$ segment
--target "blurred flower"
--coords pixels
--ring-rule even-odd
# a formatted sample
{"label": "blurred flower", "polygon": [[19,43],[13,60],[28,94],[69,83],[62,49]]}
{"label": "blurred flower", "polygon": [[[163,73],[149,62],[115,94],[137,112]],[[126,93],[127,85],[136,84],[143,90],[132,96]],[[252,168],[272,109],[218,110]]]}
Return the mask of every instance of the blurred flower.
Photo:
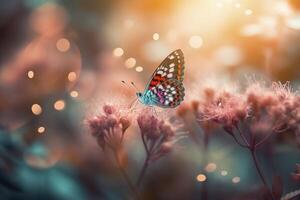
{"label": "blurred flower", "polygon": [[33,29],[39,34],[48,37],[52,37],[62,32],[66,25],[67,21],[68,21],[66,12],[64,8],[56,4],[50,3],[46,3],[34,11],[30,19],[30,24]]}
{"label": "blurred flower", "polygon": [[300,164],[296,164],[296,168],[295,172],[291,174],[293,180],[300,182]]}
{"label": "blurred flower", "polygon": [[89,126],[91,132],[94,137],[96,137],[98,143],[101,147],[103,150],[107,146],[114,149],[118,149],[120,146],[122,142],[125,132],[130,125],[130,121],[127,117],[123,116],[118,116],[120,115],[116,112],[116,108],[114,106],[106,105],[103,108],[104,114],[99,116],[95,116],[94,118],[88,120],[87,122]]}

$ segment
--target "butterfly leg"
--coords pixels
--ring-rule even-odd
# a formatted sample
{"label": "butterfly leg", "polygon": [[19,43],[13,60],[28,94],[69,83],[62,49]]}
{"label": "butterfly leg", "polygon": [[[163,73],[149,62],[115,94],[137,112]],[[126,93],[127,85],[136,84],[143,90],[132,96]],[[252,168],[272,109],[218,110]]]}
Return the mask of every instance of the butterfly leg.
{"label": "butterfly leg", "polygon": [[136,106],[138,101],[137,97],[135,100],[134,98],[134,102],[133,100],[129,106],[129,108],[131,111],[135,111]]}

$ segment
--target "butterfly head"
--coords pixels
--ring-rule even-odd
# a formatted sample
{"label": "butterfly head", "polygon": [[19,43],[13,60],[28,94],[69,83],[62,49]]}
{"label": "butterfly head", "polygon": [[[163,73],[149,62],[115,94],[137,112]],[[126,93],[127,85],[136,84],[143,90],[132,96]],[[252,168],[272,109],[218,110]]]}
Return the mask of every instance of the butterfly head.
{"label": "butterfly head", "polygon": [[143,94],[141,92],[137,92],[136,95],[138,98],[142,98]]}
{"label": "butterfly head", "polygon": [[144,95],[142,92],[137,92],[136,94],[138,101],[144,104],[145,104],[145,100]]}

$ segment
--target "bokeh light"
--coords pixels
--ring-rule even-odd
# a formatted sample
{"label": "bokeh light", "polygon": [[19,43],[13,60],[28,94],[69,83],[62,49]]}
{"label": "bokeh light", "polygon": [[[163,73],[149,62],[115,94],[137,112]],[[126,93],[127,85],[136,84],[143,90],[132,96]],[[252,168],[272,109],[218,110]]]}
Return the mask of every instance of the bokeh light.
{"label": "bokeh light", "polygon": [[74,72],[69,72],[68,76],[68,80],[71,82],[75,81],[77,78],[77,74]]}
{"label": "bokeh light", "polygon": [[236,3],[235,6],[235,8],[240,8],[241,6],[241,4],[240,3]]}
{"label": "bokeh light", "polygon": [[245,15],[248,16],[252,15],[253,13],[254,12],[250,9],[246,9],[245,11]]}
{"label": "bokeh light", "polygon": [[158,33],[154,33],[152,37],[154,41],[155,40],[159,40],[160,37]]}
{"label": "bokeh light", "polygon": [[132,58],[128,58],[125,62],[125,66],[128,68],[133,68],[136,64],[136,59],[131,57]]}
{"label": "bokeh light", "polygon": [[143,67],[139,66],[138,66],[134,69],[138,72],[142,72],[143,71]]}
{"label": "bokeh light", "polygon": [[122,48],[118,47],[119,48],[115,48],[113,51],[113,55],[117,57],[121,57],[124,53],[124,50]]}
{"label": "bokeh light", "polygon": [[64,109],[65,107],[65,101],[63,100],[57,100],[54,104],[54,109],[60,111]]}
{"label": "bokeh light", "polygon": [[204,174],[200,174],[198,175],[197,176],[197,180],[198,182],[202,182],[206,181],[207,178],[206,177]]}
{"label": "bokeh light", "polygon": [[42,112],[42,107],[38,104],[33,104],[31,107],[31,109],[32,113],[36,115],[40,115]]}
{"label": "bokeh light", "polygon": [[224,176],[228,175],[228,172],[226,170],[222,170],[221,173],[222,176]]}
{"label": "bokeh light", "polygon": [[31,70],[27,72],[27,75],[29,79],[33,79],[34,77],[34,71]]}
{"label": "bokeh light", "polygon": [[62,38],[58,40],[56,44],[57,49],[61,52],[67,52],[70,48],[70,44],[69,40],[65,38]]}
{"label": "bokeh light", "polygon": [[206,171],[209,172],[214,172],[216,170],[217,166],[215,163],[208,163],[205,168]]}
{"label": "bokeh light", "polygon": [[189,40],[189,45],[193,48],[199,48],[203,45],[203,41],[201,37],[197,35],[193,36],[191,36]]}
{"label": "bokeh light", "polygon": [[37,130],[38,133],[44,133],[46,129],[44,128],[46,127],[40,126]]}
{"label": "bokeh light", "polygon": [[74,98],[78,97],[79,93],[76,91],[74,90],[70,92],[70,96]]}
{"label": "bokeh light", "polygon": [[238,176],[232,178],[232,182],[235,183],[235,184],[240,182],[240,177],[236,177]]}

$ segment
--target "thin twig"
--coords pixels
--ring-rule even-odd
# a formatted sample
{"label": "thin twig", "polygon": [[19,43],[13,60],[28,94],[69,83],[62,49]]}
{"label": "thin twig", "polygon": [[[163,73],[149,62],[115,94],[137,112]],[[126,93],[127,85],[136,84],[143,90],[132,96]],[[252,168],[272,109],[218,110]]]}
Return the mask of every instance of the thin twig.
{"label": "thin twig", "polygon": [[113,153],[115,157],[115,159],[117,163],[118,168],[124,178],[132,193],[137,200],[140,199],[139,196],[139,195],[136,188],[129,177],[127,173],[123,167],[120,161],[118,153],[116,149],[112,149]]}
{"label": "thin twig", "polygon": [[145,176],[146,171],[148,167],[150,158],[150,155],[147,154],[146,158],[143,165],[142,169],[140,173],[137,181],[136,184],[137,187],[140,187],[142,181],[144,176]]}
{"label": "thin twig", "polygon": [[273,133],[271,131],[271,133],[264,137],[262,140],[255,144],[255,148],[257,148],[265,142]]}
{"label": "thin twig", "polygon": [[143,144],[146,151],[147,156],[149,153],[149,151],[144,137],[144,134],[141,134]]}
{"label": "thin twig", "polygon": [[259,165],[256,155],[255,149],[253,149],[251,150],[250,148],[252,158],[254,162],[255,166],[260,178],[267,190],[272,200],[274,200],[272,193],[269,188],[265,178],[264,177]]}
{"label": "thin twig", "polygon": [[154,141],[153,143],[152,141],[151,147],[148,149],[147,145],[145,145],[146,153],[146,158],[143,165],[142,169],[139,175],[137,180],[136,185],[137,188],[140,187],[142,181],[145,175],[148,168],[150,159],[153,151],[154,146],[155,146],[156,141]]}
{"label": "thin twig", "polygon": [[231,134],[230,134],[238,144],[239,145],[244,148],[248,148],[249,146],[246,145],[241,143],[236,137],[234,134],[235,133]]}
{"label": "thin twig", "polygon": [[238,125],[236,125],[236,130],[237,128],[238,132],[246,145],[246,146],[250,146],[249,143],[244,135],[240,129]]}

